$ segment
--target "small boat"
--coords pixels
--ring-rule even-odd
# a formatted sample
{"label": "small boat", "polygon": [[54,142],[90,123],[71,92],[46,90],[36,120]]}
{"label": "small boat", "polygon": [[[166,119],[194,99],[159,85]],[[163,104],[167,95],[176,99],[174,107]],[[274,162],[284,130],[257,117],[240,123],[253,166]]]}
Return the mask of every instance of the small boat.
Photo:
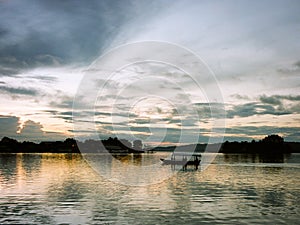
{"label": "small boat", "polygon": [[[163,165],[171,165],[175,166],[176,165],[182,165],[185,170],[188,165],[193,165],[197,170],[201,160],[201,155],[196,153],[188,153],[178,152],[174,153],[174,151],[171,156],[171,159],[159,159],[162,161]],[[178,159],[179,158],[181,159]]]}
{"label": "small boat", "polygon": [[161,158],[160,160],[162,161],[164,165],[198,165],[200,164],[200,160],[197,161],[197,160],[190,161],[189,159],[189,161],[185,160],[179,160],[163,159]]}

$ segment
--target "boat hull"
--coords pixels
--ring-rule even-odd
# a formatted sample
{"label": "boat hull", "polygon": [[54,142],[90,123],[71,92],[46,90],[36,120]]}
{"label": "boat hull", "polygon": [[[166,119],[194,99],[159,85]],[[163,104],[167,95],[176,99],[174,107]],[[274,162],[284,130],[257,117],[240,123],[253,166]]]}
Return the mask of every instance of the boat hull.
{"label": "boat hull", "polygon": [[200,163],[199,159],[198,161],[193,161],[177,160],[161,159],[160,159],[163,163],[163,165],[183,165],[181,166],[189,165],[193,165],[198,166]]}

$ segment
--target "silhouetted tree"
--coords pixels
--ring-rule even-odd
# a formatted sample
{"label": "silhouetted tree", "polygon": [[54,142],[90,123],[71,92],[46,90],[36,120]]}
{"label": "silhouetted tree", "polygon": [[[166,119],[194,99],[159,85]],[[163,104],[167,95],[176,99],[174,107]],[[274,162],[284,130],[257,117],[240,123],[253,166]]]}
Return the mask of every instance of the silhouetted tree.
{"label": "silhouetted tree", "polygon": [[77,145],[76,140],[72,138],[67,138],[64,142],[65,146],[67,149],[71,149],[71,152],[74,153],[79,153],[79,149]]}
{"label": "silhouetted tree", "polygon": [[0,151],[3,152],[19,152],[20,150],[20,144],[17,140],[6,137],[3,137],[0,143]]}
{"label": "silhouetted tree", "polygon": [[284,142],[284,138],[278,135],[272,134],[273,135],[269,135],[261,140],[263,141],[261,142],[270,143],[282,143]]}
{"label": "silhouetted tree", "polygon": [[16,144],[19,142],[16,140],[11,138],[5,137],[3,137],[1,141],[1,143],[6,144]]}
{"label": "silhouetted tree", "polygon": [[272,134],[273,135],[269,135],[261,140],[261,144],[260,147],[263,153],[282,153],[285,151],[284,144],[284,139],[278,135]]}

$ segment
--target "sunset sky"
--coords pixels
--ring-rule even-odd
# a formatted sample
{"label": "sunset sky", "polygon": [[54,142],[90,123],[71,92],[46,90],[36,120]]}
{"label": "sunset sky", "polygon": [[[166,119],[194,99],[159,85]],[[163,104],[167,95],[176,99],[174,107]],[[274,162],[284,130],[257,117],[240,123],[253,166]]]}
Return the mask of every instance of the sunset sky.
{"label": "sunset sky", "polygon": [[[74,129],[73,117],[73,101],[86,72],[101,55],[123,44],[152,40],[172,43],[190,50],[199,56],[214,75],[223,97],[224,102],[207,102],[182,71],[163,65],[152,63],[128,66],[107,83],[108,75],[99,75],[99,80],[90,88],[103,88],[103,83],[107,84],[98,97],[103,98],[99,106],[96,101],[94,114],[90,115],[82,105],[86,121],[94,123],[100,137],[118,136],[134,140],[138,138],[149,144],[173,144],[178,142],[178,137],[183,134],[189,137],[199,132],[198,142],[207,142],[209,136],[213,135],[210,130],[212,121],[220,119],[210,116],[211,109],[223,105],[226,111],[226,130],[223,139],[233,141],[260,139],[266,135],[275,133],[281,135],[288,141],[300,141],[300,0],[238,1],[201,1],[197,0],[175,1],[133,1],[129,0],[119,1],[102,0],[96,1],[64,1],[56,0],[42,1],[0,0],[0,138],[6,136],[20,140],[42,141],[47,140],[59,140],[75,136],[88,138],[90,130],[85,127]],[[160,84],[152,76],[160,75]],[[202,87],[211,84],[203,82]],[[187,138],[186,143],[194,141]],[[134,80],[143,75],[143,79]],[[154,132],[156,137],[150,138]]]}

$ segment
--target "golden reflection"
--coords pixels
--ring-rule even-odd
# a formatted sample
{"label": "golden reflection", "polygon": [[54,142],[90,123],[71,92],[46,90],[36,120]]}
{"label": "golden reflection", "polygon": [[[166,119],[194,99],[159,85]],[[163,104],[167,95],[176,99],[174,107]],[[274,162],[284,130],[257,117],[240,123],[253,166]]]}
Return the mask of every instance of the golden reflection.
{"label": "golden reflection", "polygon": [[21,189],[25,186],[26,174],[23,167],[22,157],[23,155],[24,154],[20,153],[16,155],[16,170],[17,186],[19,190]]}
{"label": "golden reflection", "polygon": [[[300,174],[293,168],[287,167],[287,165],[275,163],[262,163],[262,159],[256,155],[252,155],[232,154],[228,155],[218,154],[216,161],[218,162],[209,165],[205,170],[200,172],[198,170],[195,174],[195,180],[198,182],[207,182],[215,184],[225,185],[225,186],[229,185],[233,187],[239,187],[242,181],[244,186],[250,186],[256,189],[263,189],[272,186],[289,188],[293,188],[295,185],[295,179],[300,186]],[[270,176],[267,176],[269,172]]]}
{"label": "golden reflection", "polygon": [[[226,218],[228,212],[232,216],[239,216],[242,210],[266,210],[265,205],[271,206],[270,211],[279,206],[283,210],[296,204],[297,198],[290,194],[299,192],[300,181],[299,164],[272,164],[260,163],[260,159],[255,156],[218,154],[214,162],[204,170],[172,171],[169,166],[161,167],[151,173],[143,174],[149,166],[168,153],[153,153],[155,154],[129,155],[120,159],[106,157],[102,155],[89,155],[100,165],[98,169],[102,169],[106,166],[112,177],[126,175],[122,181],[129,179],[128,184],[138,178],[147,181],[156,181],[169,175],[169,179],[162,179],[161,182],[143,186],[137,186],[123,185],[108,178],[100,172],[95,172],[80,154],[17,154],[0,162],[10,161],[10,171],[5,171],[3,165],[0,169],[1,174],[0,179],[3,191],[0,192],[0,197],[8,199],[12,196],[17,205],[19,200],[28,202],[27,207],[41,208],[40,201],[48,214],[55,218],[52,223],[66,223],[64,216],[66,212],[73,216],[68,219],[69,223],[80,221],[85,224],[93,218],[105,218],[111,216],[114,220],[135,214],[136,218],[140,215],[148,218],[152,216],[161,215],[169,216],[174,214],[182,216],[189,215],[209,215],[215,218]],[[134,166],[135,170],[128,170],[128,166]],[[21,197],[15,201],[14,196]]]}

